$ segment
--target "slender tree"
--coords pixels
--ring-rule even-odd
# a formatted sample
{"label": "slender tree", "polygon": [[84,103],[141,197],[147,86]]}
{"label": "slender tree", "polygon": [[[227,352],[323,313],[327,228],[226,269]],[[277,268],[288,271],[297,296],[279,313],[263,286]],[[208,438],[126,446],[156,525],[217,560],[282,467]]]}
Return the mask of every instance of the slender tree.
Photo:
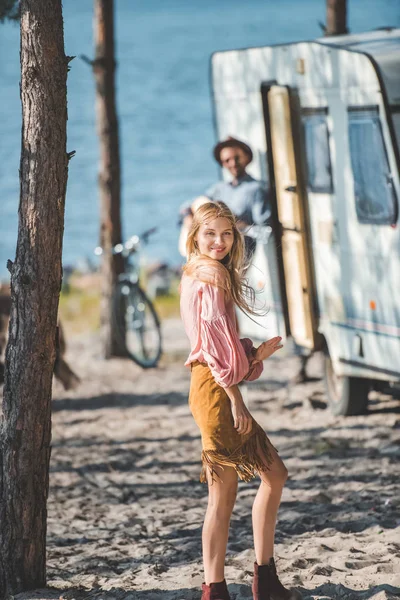
{"label": "slender tree", "polygon": [[111,248],[122,241],[120,208],[121,204],[121,184],[118,122],[116,106],[115,79],[116,64],[115,55],[114,28],[114,0],[94,0],[95,18],[95,33],[96,53],[93,65],[96,83],[97,125],[100,142],[100,167],[99,178],[101,213],[100,243],[103,250],[101,272],[102,270],[101,333],[102,337],[104,356],[108,358],[114,355],[125,355],[124,346],[116,336],[113,325],[114,321],[112,317],[112,294],[114,286],[119,274],[123,272],[123,261],[121,255],[112,255]]}
{"label": "slender tree", "polygon": [[327,22],[326,26],[325,35],[335,35],[344,34],[348,33],[347,22],[347,0],[327,0]]}
{"label": "slender tree", "polygon": [[66,123],[67,117],[66,84],[69,58],[65,56],[61,0],[20,0],[22,137],[18,239],[15,262],[7,262],[11,275],[11,311],[6,359],[2,425],[0,443],[0,598],[45,585],[46,577],[45,557],[47,504],[51,434],[51,389],[56,350],[57,314],[62,275],[61,257],[64,222],[64,209],[69,157],[66,152]]}

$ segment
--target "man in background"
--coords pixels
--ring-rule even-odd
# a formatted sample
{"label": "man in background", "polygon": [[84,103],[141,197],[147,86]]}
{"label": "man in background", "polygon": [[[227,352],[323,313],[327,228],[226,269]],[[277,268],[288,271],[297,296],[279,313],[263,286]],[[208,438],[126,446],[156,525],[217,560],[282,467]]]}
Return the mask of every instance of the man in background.
{"label": "man in background", "polygon": [[255,179],[245,171],[253,158],[253,152],[247,144],[235,138],[229,137],[224,141],[218,142],[213,151],[214,158],[223,168],[227,169],[232,177],[231,181],[220,181],[211,186],[204,194],[190,203],[183,204],[180,211],[182,227],[179,245],[180,253],[185,256],[185,246],[187,233],[191,224],[193,212],[203,203],[207,201],[222,201],[228,206],[238,219],[238,226],[245,235],[246,250],[249,258],[255,249],[255,240],[246,234],[253,224],[260,225],[267,224],[271,214],[266,183]]}

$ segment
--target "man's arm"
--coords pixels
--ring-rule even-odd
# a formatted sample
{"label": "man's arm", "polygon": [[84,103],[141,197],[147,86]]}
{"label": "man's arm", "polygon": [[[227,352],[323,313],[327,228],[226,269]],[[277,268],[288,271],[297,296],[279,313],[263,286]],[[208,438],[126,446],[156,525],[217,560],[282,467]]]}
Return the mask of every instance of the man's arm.
{"label": "man's arm", "polygon": [[204,195],[212,201],[216,201],[221,200],[219,192],[219,188],[220,182],[217,182],[212,185],[205,191]]}
{"label": "man's arm", "polygon": [[204,195],[195,198],[182,204],[179,210],[179,224],[185,223],[187,224],[191,222],[191,217],[193,216],[193,212],[200,206],[203,200],[205,201],[206,198],[212,201],[216,201],[219,200],[218,195],[218,182],[211,186],[205,191]]}
{"label": "man's arm", "polygon": [[260,183],[260,185],[256,191],[252,207],[252,215],[253,221],[256,225],[260,225],[267,224],[271,216],[271,210],[269,196],[269,191],[264,183]]}

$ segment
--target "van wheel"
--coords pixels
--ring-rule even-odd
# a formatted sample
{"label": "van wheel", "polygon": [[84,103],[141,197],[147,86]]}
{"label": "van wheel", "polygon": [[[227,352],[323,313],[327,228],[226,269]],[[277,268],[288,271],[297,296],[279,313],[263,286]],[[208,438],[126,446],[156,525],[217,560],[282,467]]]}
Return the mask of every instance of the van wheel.
{"label": "van wheel", "polygon": [[368,405],[368,396],[371,385],[370,380],[356,377],[339,376],[335,374],[330,356],[326,355],[324,359],[324,379],[328,401],[328,405],[332,413],[337,416],[350,416],[366,414]]}

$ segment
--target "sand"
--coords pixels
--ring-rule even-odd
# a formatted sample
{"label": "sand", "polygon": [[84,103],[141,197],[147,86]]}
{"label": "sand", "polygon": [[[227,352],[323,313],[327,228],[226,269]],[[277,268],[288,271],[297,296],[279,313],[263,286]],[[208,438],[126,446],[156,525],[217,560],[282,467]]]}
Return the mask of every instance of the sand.
{"label": "sand", "polygon": [[[189,372],[182,364],[188,346],[178,320],[164,322],[166,356],[157,370],[143,371],[128,360],[101,360],[97,335],[83,335],[68,339],[68,360],[83,382],[74,392],[64,392],[56,381],[54,385],[53,444],[51,463],[48,526],[48,589],[17,595],[17,600],[91,598],[137,600],[199,600],[202,577],[201,554],[201,526],[207,498],[207,488],[199,482],[200,436],[187,407]],[[315,378],[306,384],[291,383],[300,363],[287,349],[267,361],[263,380],[248,387],[248,404],[257,421],[264,426],[291,473],[283,495],[276,537],[276,562],[283,584],[297,586],[306,599],[386,599],[400,597],[400,496],[399,491],[400,425],[400,401],[375,393],[368,415],[348,418],[332,416],[326,406],[319,356],[313,358],[308,372]],[[232,600],[251,599],[252,560],[251,506],[258,482],[239,485],[237,504],[233,514],[226,573]]]}

